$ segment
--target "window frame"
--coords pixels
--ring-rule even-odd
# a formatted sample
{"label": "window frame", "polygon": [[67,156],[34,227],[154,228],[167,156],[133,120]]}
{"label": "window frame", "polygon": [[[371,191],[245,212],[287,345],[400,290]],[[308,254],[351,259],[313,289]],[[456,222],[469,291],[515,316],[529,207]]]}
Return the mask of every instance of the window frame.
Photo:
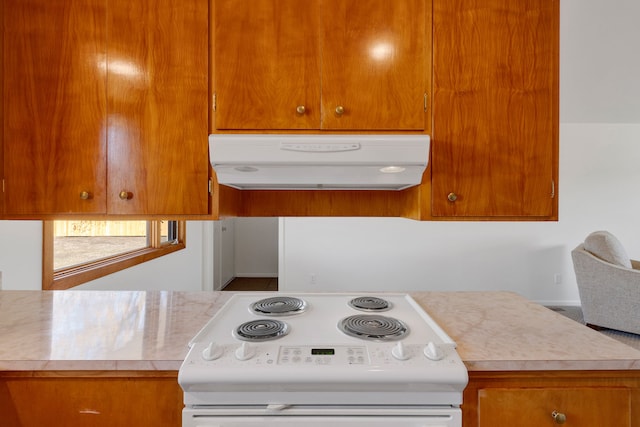
{"label": "window frame", "polygon": [[186,248],[186,221],[177,221],[177,236],[172,240],[161,242],[161,220],[149,220],[148,243],[147,247],[125,252],[105,258],[54,271],[54,220],[43,221],[42,286],[42,290],[65,290],[145,262],[177,251]]}

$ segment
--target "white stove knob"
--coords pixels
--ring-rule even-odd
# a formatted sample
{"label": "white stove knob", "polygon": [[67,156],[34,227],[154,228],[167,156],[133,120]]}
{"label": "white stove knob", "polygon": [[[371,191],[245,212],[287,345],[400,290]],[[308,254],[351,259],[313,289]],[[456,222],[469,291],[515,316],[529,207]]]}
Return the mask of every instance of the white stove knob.
{"label": "white stove knob", "polygon": [[391,352],[393,357],[398,360],[407,360],[411,357],[409,353],[407,352],[405,347],[402,341],[399,341],[395,347],[393,348]]}
{"label": "white stove knob", "polygon": [[235,356],[237,359],[242,361],[247,360],[251,358],[255,355],[255,351],[247,342],[243,342],[241,346],[235,351]]}
{"label": "white stove knob", "polygon": [[202,358],[209,361],[217,359],[221,357],[223,353],[223,348],[219,346],[214,342],[210,342],[210,344],[203,350],[202,354]]}
{"label": "white stove knob", "polygon": [[424,354],[427,358],[431,360],[436,361],[443,359],[444,355],[444,353],[441,348],[437,347],[435,343],[431,341],[427,345],[424,349]]}

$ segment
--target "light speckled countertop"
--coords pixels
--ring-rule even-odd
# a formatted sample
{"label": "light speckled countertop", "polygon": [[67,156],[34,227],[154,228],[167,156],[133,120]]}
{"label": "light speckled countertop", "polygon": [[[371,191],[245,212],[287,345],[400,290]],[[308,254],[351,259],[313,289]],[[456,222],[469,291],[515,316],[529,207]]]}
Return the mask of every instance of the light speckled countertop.
{"label": "light speckled countertop", "polygon": [[[113,291],[0,291],[0,370],[8,371],[57,370],[177,370],[187,352],[187,343],[232,294],[223,292]],[[640,352],[510,292],[411,292],[414,298],[458,344],[458,352],[470,371],[554,370],[640,370]]]}

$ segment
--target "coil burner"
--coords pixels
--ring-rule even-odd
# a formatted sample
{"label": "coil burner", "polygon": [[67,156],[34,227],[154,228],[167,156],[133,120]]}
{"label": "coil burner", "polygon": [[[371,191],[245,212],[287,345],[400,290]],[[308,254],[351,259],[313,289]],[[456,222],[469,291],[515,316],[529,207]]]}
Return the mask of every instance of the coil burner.
{"label": "coil burner", "polygon": [[358,338],[374,341],[393,341],[398,340],[408,334],[409,330],[404,323],[397,319],[373,314],[363,314],[346,317],[338,323],[338,328],[347,335]]}
{"label": "coil burner", "polygon": [[283,316],[297,314],[304,312],[307,306],[306,302],[299,298],[283,296],[277,296],[264,299],[254,302],[250,307],[251,311],[257,314],[269,316]]}
{"label": "coil burner", "polygon": [[233,335],[238,339],[245,341],[253,341],[251,342],[273,340],[286,335],[289,331],[288,325],[284,322],[272,319],[259,319],[243,323],[233,331]]}
{"label": "coil burner", "polygon": [[361,297],[356,297],[349,301],[349,304],[351,307],[361,311],[374,312],[380,312],[389,310],[391,307],[391,303],[383,298],[368,296],[363,296]]}

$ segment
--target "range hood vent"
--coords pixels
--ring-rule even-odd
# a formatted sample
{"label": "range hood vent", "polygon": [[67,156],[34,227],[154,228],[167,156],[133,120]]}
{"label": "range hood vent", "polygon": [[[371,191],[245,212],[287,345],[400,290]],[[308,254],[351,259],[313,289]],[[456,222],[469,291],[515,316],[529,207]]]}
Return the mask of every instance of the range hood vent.
{"label": "range hood vent", "polygon": [[420,184],[428,162],[430,139],[428,135],[293,135],[213,134],[209,136],[210,161],[220,184],[240,189],[311,190],[400,190]]}

